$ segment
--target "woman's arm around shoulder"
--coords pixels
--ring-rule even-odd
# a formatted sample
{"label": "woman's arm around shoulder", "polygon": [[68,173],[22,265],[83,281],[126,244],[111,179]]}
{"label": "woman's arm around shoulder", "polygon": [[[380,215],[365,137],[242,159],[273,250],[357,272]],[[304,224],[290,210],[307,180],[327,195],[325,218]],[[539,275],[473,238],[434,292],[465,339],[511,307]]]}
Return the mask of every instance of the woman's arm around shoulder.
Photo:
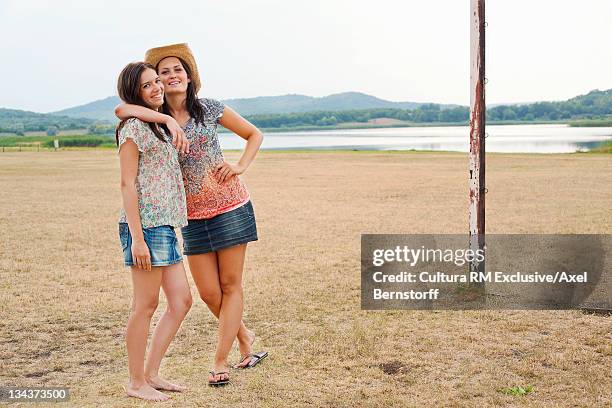
{"label": "woman's arm around shoulder", "polygon": [[166,125],[172,137],[172,143],[179,152],[184,153],[189,153],[189,143],[185,135],[183,130],[178,123],[173,117],[143,106],[121,103],[114,108],[115,115],[121,120],[126,120],[130,118],[137,118],[144,122],[156,123]]}

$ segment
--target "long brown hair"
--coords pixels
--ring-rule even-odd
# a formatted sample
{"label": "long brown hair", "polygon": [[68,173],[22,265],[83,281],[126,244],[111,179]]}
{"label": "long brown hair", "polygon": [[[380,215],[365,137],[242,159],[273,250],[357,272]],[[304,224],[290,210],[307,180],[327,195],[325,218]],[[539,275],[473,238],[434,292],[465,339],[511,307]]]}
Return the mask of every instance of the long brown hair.
{"label": "long brown hair", "polygon": [[[196,93],[194,88],[193,81],[190,81],[187,86],[186,107],[189,114],[194,120],[195,124],[196,123],[204,124],[204,109],[202,105],[199,101]],[[185,70],[188,77],[191,79],[192,73],[190,66],[180,57],[177,57]],[[164,102],[161,108],[162,113],[166,114],[171,116],[169,108],[164,98]]]}
{"label": "long brown hair", "polygon": [[[147,69],[151,69],[155,71],[155,68],[150,64],[143,62],[134,62],[128,64],[121,72],[118,78],[117,89],[119,97],[127,104],[139,105],[145,107],[150,108],[144,101],[140,95],[140,86],[141,74]],[[158,139],[164,142],[168,142],[165,136],[155,123],[146,122]],[[116,128],[116,142],[119,146],[119,134],[124,125],[127,120],[122,120]],[[167,134],[167,129],[164,124],[162,127]]]}

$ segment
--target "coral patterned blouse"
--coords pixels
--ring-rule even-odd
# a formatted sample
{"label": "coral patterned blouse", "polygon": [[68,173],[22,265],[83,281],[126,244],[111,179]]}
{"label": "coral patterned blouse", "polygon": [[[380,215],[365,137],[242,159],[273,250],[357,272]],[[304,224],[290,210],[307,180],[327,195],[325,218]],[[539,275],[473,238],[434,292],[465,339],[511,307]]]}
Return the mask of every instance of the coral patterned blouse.
{"label": "coral patterned blouse", "polygon": [[225,160],[219,142],[217,132],[218,121],[223,116],[224,106],[220,101],[204,98],[199,101],[204,108],[204,123],[196,123],[192,117],[184,127],[186,136],[190,143],[190,150],[188,154],[180,154],[179,158],[185,187],[188,219],[208,219],[242,206],[250,200],[248,189],[237,175],[220,184],[212,173],[216,166]]}

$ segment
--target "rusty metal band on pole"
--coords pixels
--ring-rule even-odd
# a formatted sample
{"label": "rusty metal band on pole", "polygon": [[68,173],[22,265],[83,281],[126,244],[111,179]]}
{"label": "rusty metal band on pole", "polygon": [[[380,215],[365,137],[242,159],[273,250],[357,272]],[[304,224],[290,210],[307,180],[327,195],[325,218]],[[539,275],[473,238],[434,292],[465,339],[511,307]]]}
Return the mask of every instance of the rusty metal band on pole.
{"label": "rusty metal band on pole", "polygon": [[[470,38],[471,42],[470,53],[471,64],[470,75],[470,139],[469,162],[469,223],[470,249],[474,250],[483,249],[485,241],[485,116],[486,111],[485,96],[485,0],[471,0],[471,31]],[[470,263],[470,272],[484,272],[484,261],[480,262],[475,261]]]}

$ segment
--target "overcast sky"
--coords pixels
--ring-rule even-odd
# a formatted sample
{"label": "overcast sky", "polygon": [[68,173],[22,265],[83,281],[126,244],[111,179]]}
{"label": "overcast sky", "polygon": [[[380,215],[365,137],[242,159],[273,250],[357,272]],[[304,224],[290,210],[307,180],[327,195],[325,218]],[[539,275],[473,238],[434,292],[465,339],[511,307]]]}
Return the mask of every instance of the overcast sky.
{"label": "overcast sky", "polygon": [[[115,94],[117,75],[125,64],[143,58],[146,48],[187,41],[193,50],[202,76],[203,85],[200,95],[222,99],[294,93],[319,96],[348,91],[361,91],[387,100],[469,104],[469,0],[255,0],[131,1],[0,0],[0,45],[2,54],[0,76],[3,80],[0,107],[48,112],[78,105]],[[612,89],[612,55],[610,51],[612,0],[487,0],[487,103],[563,100],[596,89]]]}

